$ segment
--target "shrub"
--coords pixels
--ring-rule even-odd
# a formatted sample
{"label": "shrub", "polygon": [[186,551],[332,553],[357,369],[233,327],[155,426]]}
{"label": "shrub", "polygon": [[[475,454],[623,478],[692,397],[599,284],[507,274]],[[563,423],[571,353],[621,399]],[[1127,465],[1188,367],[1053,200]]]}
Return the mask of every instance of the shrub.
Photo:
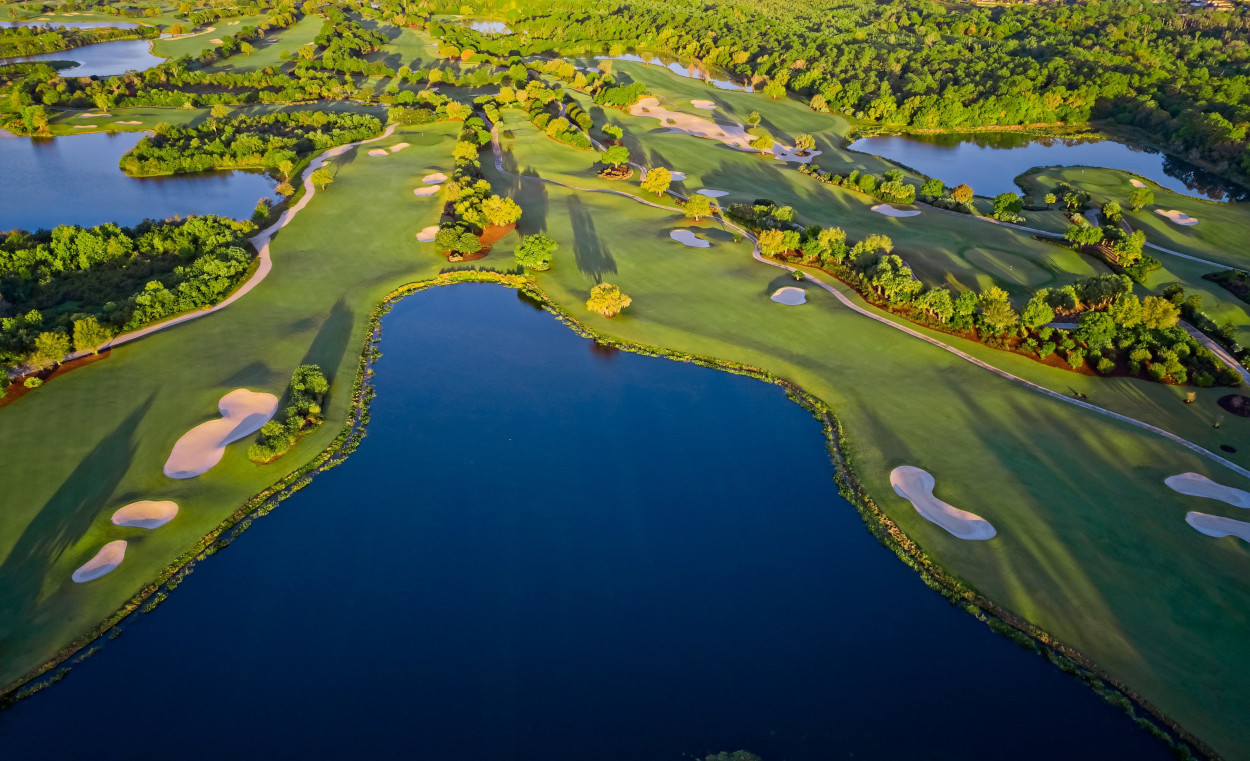
{"label": "shrub", "polygon": [[308,364],[298,366],[294,372],[287,393],[289,403],[283,412],[284,420],[271,420],[262,427],[257,442],[247,449],[249,458],[255,462],[263,464],[280,458],[304,435],[320,426],[323,422],[322,405],[329,383],[320,367]]}

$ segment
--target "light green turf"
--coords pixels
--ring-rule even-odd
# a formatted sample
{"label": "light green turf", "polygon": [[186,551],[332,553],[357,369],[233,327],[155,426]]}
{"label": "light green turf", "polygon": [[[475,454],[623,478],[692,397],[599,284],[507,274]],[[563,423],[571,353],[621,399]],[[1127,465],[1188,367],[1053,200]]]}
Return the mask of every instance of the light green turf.
{"label": "light green turf", "polygon": [[[237,32],[247,26],[255,27],[264,15],[255,15],[221,19],[207,23],[204,29],[212,28],[214,31],[193,30],[191,34],[181,35],[175,39],[165,39],[154,41],[153,54],[167,58],[175,58],[185,55],[195,57],[206,50],[217,46],[212,41]],[[232,27],[228,25],[235,21],[240,22]]]}
{"label": "light green turf", "polygon": [[[239,53],[215,63],[209,70],[212,71],[244,73],[270,67],[280,67],[283,63],[280,54],[284,51],[292,56],[297,55],[298,49],[315,38],[324,24],[324,19],[316,15],[304,17],[288,29],[272,33],[263,38],[252,42],[255,49],[250,55]],[[207,36],[216,38],[247,25],[246,20],[241,27],[218,27],[217,32]]]}

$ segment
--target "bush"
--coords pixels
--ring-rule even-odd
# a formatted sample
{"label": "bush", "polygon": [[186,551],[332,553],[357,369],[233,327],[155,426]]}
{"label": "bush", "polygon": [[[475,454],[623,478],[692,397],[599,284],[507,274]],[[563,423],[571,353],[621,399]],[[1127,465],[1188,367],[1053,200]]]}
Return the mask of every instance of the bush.
{"label": "bush", "polygon": [[1167,375],[1166,366],[1162,363],[1157,362],[1149,365],[1147,369],[1148,375],[1154,380],[1158,382],[1162,382]]}
{"label": "bush", "polygon": [[283,420],[271,420],[262,427],[258,439],[248,450],[248,456],[252,461],[262,464],[271,462],[283,456],[304,435],[316,429],[323,422],[322,405],[329,383],[320,367],[310,364],[297,367],[293,374],[287,393],[289,403],[283,412]]}
{"label": "bush", "polygon": [[1103,375],[1109,375],[1115,370],[1116,364],[1113,360],[1104,357],[1098,361],[1096,368],[1099,373]]}

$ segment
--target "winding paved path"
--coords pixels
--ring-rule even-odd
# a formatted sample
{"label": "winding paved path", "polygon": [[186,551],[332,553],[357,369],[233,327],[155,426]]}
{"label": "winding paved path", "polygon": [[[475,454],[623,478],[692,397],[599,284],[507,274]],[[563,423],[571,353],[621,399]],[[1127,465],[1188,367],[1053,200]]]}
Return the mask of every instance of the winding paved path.
{"label": "winding paved path", "polygon": [[[284,211],[274,223],[253,235],[249,241],[257,251],[258,267],[249,279],[225,299],[210,307],[183,314],[143,328],[116,336],[99,348],[111,349],[173,326],[203,317],[223,309],[243,297],[263,281],[272,269],[272,259],[270,253],[270,242],[279,230],[287,226],[308,203],[317,192],[311,180],[312,173],[324,166],[332,159],[355,147],[385,139],[394,133],[396,125],[390,125],[379,136],[331,148],[315,158],[308,164],[303,183],[305,192],[299,201]],[[31,367],[10,370],[10,377],[19,377],[30,372]],[[91,352],[78,351],[67,355],[66,361],[81,358]]]}
{"label": "winding paved path", "polygon": [[[1246,478],[1250,478],[1250,471],[1184,438],[1156,426],[1104,408],[1083,400],[1070,397],[1010,373],[911,327],[896,322],[857,304],[838,288],[804,271],[806,280],[830,293],[841,303],[852,311],[939,348],[1007,380],[1017,383],[1058,401],[1079,407],[1158,435],[1183,447]],[[602,193],[624,196],[644,205],[671,212],[672,208],[651,202],[623,191],[605,189],[583,188],[538,176],[521,175],[504,169],[497,125],[493,125],[491,133],[495,167],[501,173],[518,179],[542,182],[581,192]],[[754,259],[765,264],[792,272],[797,271],[796,267],[764,258],[755,235],[722,217],[721,222],[755,243],[752,253]],[[672,195],[685,199],[680,194],[670,191]],[[1032,229],[1008,224],[1027,231]]]}

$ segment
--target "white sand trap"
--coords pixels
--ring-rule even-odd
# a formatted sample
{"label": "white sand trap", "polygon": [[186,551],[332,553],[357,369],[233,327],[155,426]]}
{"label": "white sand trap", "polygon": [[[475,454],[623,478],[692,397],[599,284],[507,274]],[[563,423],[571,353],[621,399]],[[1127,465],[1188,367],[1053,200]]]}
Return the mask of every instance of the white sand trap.
{"label": "white sand trap", "polygon": [[219,403],[220,419],[209,421],[193,428],[176,442],[163,470],[166,476],[178,479],[190,478],[203,474],[215,466],[222,458],[227,445],[259,430],[277,411],[279,399],[271,394],[238,389],[223,396]]}
{"label": "white sand trap", "polygon": [[728,195],[728,191],[708,189],[701,189],[697,191],[697,193],[711,198],[719,198]]}
{"label": "white sand trap", "polygon": [[396,153],[410,146],[410,144],[406,142],[400,142],[390,147],[390,153]]}
{"label": "white sand trap", "polygon": [[793,162],[805,164],[810,164],[816,156],[821,155],[822,151],[812,149],[805,155],[800,155],[796,149],[792,147],[785,146],[779,143],[775,143],[772,149],[775,159],[786,162]]}
{"label": "white sand trap", "polygon": [[1177,210],[1169,210],[1155,209],[1156,213],[1168,219],[1173,223],[1184,226],[1190,226],[1198,224],[1199,220]]}
{"label": "white sand trap", "polygon": [[414,189],[414,195],[420,197],[424,197],[436,195],[441,189],[441,185],[433,185],[431,186],[422,187]]}
{"label": "white sand trap", "polygon": [[107,574],[119,566],[124,559],[127,542],[123,540],[115,540],[104,545],[93,558],[76,570],[71,577],[74,582],[82,583],[97,579]]}
{"label": "white sand trap", "polygon": [[641,99],[628,110],[631,115],[648,117],[656,119],[673,132],[682,132],[696,136],[719,141],[736,148],[744,150],[753,150],[749,145],[754,138],[740,125],[722,125],[700,116],[669,110],[660,106],[658,99],[651,97]]}
{"label": "white sand trap", "polygon": [[871,211],[890,217],[898,217],[903,218],[916,216],[922,213],[918,210],[909,210],[899,209],[887,204],[879,204],[871,207]]}
{"label": "white sand trap", "polygon": [[111,518],[113,524],[119,526],[153,529],[170,522],[178,513],[178,504],[172,501],[158,501],[144,500],[125,505],[116,511]]}
{"label": "white sand trap", "polygon": [[679,182],[683,181],[687,179],[687,175],[683,172],[675,171],[670,171],[672,182]]}
{"label": "white sand trap", "polygon": [[438,225],[426,227],[417,233],[417,239],[421,242],[430,242],[434,241],[439,229]]}
{"label": "white sand trap", "polygon": [[686,229],[677,229],[670,232],[670,237],[687,246],[699,248],[706,248],[710,246],[710,242],[697,237],[695,233]]}
{"label": "white sand trap", "polygon": [[1189,472],[1169,477],[1163,481],[1168,487],[1181,494],[1218,500],[1240,508],[1250,508],[1250,492],[1222,485],[1200,474]]}
{"label": "white sand trap", "polygon": [[223,40],[219,38],[213,38],[209,40],[210,43],[219,45],[223,44]]}
{"label": "white sand trap", "polygon": [[445,174],[441,173],[433,173],[422,178],[422,181],[428,184],[436,184],[444,182],[447,178]]}
{"label": "white sand trap", "polygon": [[74,118],[78,118],[81,119],[86,118],[107,117],[111,117],[113,114],[105,113],[84,113],[75,116]]}
{"label": "white sand trap", "polygon": [[143,123],[140,121],[116,121],[115,124],[126,125],[138,125]]}
{"label": "white sand trap", "polygon": [[1143,188],[1148,187],[1145,183],[1137,179],[1133,178],[1134,179],[1130,179],[1130,183],[1135,187],[1139,188]]}
{"label": "white sand trap", "polygon": [[236,20],[227,23],[227,26],[235,26],[240,24],[241,22],[240,20]]}
{"label": "white sand trap", "polygon": [[911,466],[899,466],[892,471],[890,477],[891,484],[898,495],[911,502],[920,515],[958,538],[969,540],[988,540],[996,535],[996,530],[988,521],[972,513],[960,510],[936,498],[933,493],[935,478],[927,471]]}
{"label": "white sand trap", "polygon": [[805,291],[797,287],[787,286],[780,288],[771,295],[770,299],[777,303],[790,306],[796,306],[806,303]]}
{"label": "white sand trap", "polygon": [[94,124],[90,124],[88,125],[74,125],[74,129],[93,129],[98,126]]}
{"label": "white sand trap", "polygon": [[1250,522],[1243,521],[1197,512],[1187,512],[1185,520],[1192,528],[1208,536],[1219,538],[1229,536],[1234,536],[1250,543]]}
{"label": "white sand trap", "polygon": [[387,149],[373,149],[368,151],[368,155],[374,157],[388,156],[390,153]]}
{"label": "white sand trap", "polygon": [[716,104],[711,101],[698,99],[690,100],[692,106],[699,109],[709,110],[713,110],[716,108]]}

